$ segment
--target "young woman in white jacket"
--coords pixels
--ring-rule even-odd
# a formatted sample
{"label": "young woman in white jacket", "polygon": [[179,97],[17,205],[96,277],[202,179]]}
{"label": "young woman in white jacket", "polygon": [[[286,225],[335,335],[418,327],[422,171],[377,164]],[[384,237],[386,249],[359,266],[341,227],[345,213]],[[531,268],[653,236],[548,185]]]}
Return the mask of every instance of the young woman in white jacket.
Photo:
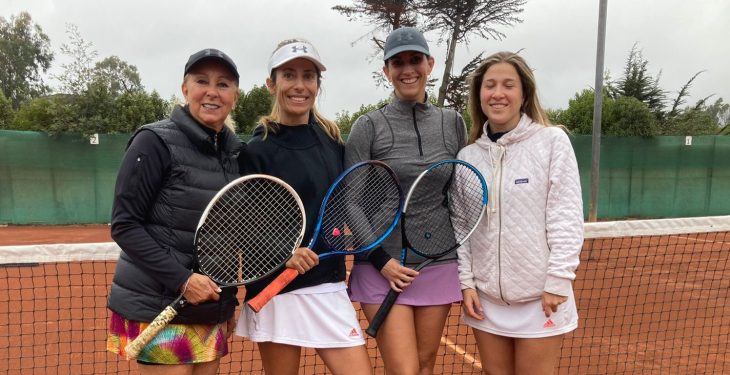
{"label": "young woman in white jacket", "polygon": [[469,108],[474,125],[470,134],[470,144],[459,152],[459,158],[475,165],[487,179],[490,194],[487,215],[468,242],[458,250],[459,275],[463,296],[463,320],[473,329],[485,372],[489,374],[552,374],[558,362],[563,336],[577,327],[578,317],[572,286],[583,241],[583,218],[581,189],[576,159],[569,139],[562,127],[551,126],[538,100],[534,75],[523,58],[511,52],[499,52],[485,59],[470,77]]}

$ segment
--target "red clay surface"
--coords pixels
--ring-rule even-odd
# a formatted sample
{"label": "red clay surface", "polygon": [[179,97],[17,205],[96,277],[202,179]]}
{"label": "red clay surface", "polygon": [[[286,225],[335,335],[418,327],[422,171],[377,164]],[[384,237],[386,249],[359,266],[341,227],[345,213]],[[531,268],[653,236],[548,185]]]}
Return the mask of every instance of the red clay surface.
{"label": "red clay surface", "polygon": [[46,244],[69,243],[80,243],[111,242],[110,225],[72,225],[70,226],[0,226],[0,246],[17,245]]}
{"label": "red clay surface", "polygon": [[[575,287],[581,321],[579,329],[565,337],[558,374],[730,374],[730,302],[728,296],[730,289],[730,236],[727,232],[708,235],[630,238],[586,241]],[[119,359],[105,351],[107,311],[105,305],[107,290],[115,266],[113,261],[0,267],[0,359],[0,374],[73,374],[134,373],[135,364]],[[0,246],[39,243],[77,243],[110,241],[109,226],[42,227],[0,227]],[[436,374],[481,374],[474,362],[478,357],[470,330],[459,322],[459,306],[455,305],[451,313],[438,359]],[[231,355],[225,359],[219,374],[262,374],[261,363],[252,343],[235,337],[231,341]],[[322,374],[327,372],[312,350],[306,350],[301,362],[301,374]],[[377,375],[383,373],[382,364],[377,358],[374,340],[369,339],[368,343]]]}
{"label": "red clay surface", "polygon": [[[122,360],[105,351],[106,327],[108,313],[105,307],[107,291],[115,268],[114,262],[73,263],[32,265],[21,267],[0,267],[0,358],[8,359],[0,362],[0,374],[119,374],[136,373],[136,363]],[[0,246],[42,244],[110,242],[109,225],[75,225],[71,226],[14,226],[0,227]],[[464,356],[457,344],[470,340],[472,356],[476,349],[471,336],[465,334],[465,326],[458,327],[459,306],[454,306],[449,321],[453,327],[447,327],[449,345],[442,345],[435,371],[440,374],[477,374],[481,371],[473,365],[474,360],[470,355]],[[234,336],[230,342],[230,354],[223,362],[218,374],[264,374],[255,344]],[[300,374],[327,374],[326,368],[313,350],[307,349],[303,351]],[[374,366],[375,374],[383,374],[382,362],[378,358],[374,340],[369,338],[367,344]],[[367,321],[359,310],[362,326],[367,327]],[[85,316],[84,322],[76,318]]]}

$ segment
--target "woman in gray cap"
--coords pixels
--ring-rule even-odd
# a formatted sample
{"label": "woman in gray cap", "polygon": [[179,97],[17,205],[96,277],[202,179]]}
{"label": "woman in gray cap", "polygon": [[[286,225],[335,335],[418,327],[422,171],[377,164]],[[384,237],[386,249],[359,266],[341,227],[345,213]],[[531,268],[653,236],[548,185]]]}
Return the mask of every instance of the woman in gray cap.
{"label": "woman in gray cap", "polygon": [[111,311],[107,350],[126,358],[125,345],[139,335],[158,314],[182,293],[188,303],[171,322],[144,347],[136,358],[140,374],[185,374],[204,375],[217,373],[220,358],[228,353],[227,341],[235,324],[234,312],[237,304],[235,288],[220,288],[208,277],[196,272],[193,245],[196,226],[209,201],[226,184],[239,176],[237,158],[244,147],[233,131],[224,124],[237,100],[239,74],[231,58],[217,49],[204,49],[190,56],[186,64],[181,89],[187,104],[175,108],[170,118],[142,126],[130,139],[117,178],[112,212],[111,235],[121,249],[108,300],[108,307]]}
{"label": "woman in gray cap", "polygon": [[[394,169],[404,190],[408,190],[415,178],[431,164],[446,159],[454,159],[467,140],[465,123],[456,111],[437,107],[427,99],[426,84],[435,63],[423,34],[414,28],[404,27],[392,31],[387,37],[384,49],[384,73],[395,89],[393,102],[359,118],[353,127],[346,145],[346,166],[368,159],[382,160]],[[445,322],[452,303],[462,299],[459,283],[455,254],[435,262],[418,272],[412,269],[424,259],[409,252],[404,267],[399,261],[401,254],[401,236],[398,228],[379,248],[356,257],[350,280],[351,299],[360,303],[367,318],[372,319],[390,288],[401,293],[377,335],[377,342],[387,373],[408,374],[428,374],[432,373]]]}

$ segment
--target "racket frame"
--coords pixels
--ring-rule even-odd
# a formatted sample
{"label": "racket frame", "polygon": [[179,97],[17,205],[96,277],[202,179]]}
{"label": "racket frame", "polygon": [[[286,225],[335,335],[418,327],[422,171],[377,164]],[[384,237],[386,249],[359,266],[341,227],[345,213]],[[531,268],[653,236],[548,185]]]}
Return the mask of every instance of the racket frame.
{"label": "racket frame", "polygon": [[[355,249],[347,251],[333,248],[329,242],[323,238],[330,251],[318,255],[320,260],[335,255],[345,255],[361,253],[372,249],[377,246],[390,235],[400,220],[404,204],[403,193],[397,176],[387,164],[378,160],[368,160],[359,162],[351,166],[339,175],[330,186],[320,206],[316,224],[313,233],[312,237],[307,246],[310,250],[316,244],[321,232],[323,220],[326,213],[326,207],[329,200],[335,190],[339,185],[350,173],[359,168],[369,165],[373,165],[381,168],[389,174],[398,191],[398,207],[395,211],[392,221],[385,232],[368,245]],[[298,271],[291,268],[287,268],[255,297],[247,301],[247,305],[255,312],[259,312],[264,306],[269,301],[280,292],[299,275]]]}
{"label": "racket frame", "polygon": [[[264,179],[269,180],[285,188],[292,196],[299,207],[302,218],[302,222],[293,252],[301,242],[304,236],[306,219],[306,215],[302,201],[294,189],[284,181],[276,177],[263,174],[252,174],[237,178],[227,184],[217,192],[209,202],[202,214],[197,225],[194,238],[194,261],[199,267],[199,244],[201,240],[200,232],[209,214],[220,198],[225,195],[228,191],[246,181],[256,179]],[[126,345],[124,350],[128,359],[135,359],[156,335],[170,323],[187,304],[183,291],[133,340]],[[280,267],[273,267],[269,271],[253,279],[232,283],[219,281],[206,274],[212,280],[222,287],[232,287],[245,285],[269,276]],[[291,255],[283,261],[289,260]],[[204,270],[199,270],[204,274]]]}
{"label": "racket frame", "polygon": [[[411,186],[407,195],[405,204],[401,221],[401,233],[403,245],[401,256],[401,265],[405,266],[407,251],[411,250],[426,259],[414,268],[415,271],[419,271],[432,262],[449,254],[466,242],[479,225],[486,211],[488,200],[488,190],[486,182],[482,174],[472,165],[466,161],[455,159],[446,159],[431,165],[418,176]],[[482,187],[482,202],[483,206],[475,223],[468,233],[459,241],[445,251],[435,254],[429,254],[421,252],[417,249],[411,246],[407,238],[406,228],[406,224],[408,204],[418,184],[430,171],[446,163],[463,165],[475,173]],[[400,293],[391,288],[365,331],[370,337],[376,337],[379,329],[395,303]]]}
{"label": "racket frame", "polygon": [[356,163],[340,174],[330,186],[320,206],[316,224],[312,237],[307,247],[311,249],[315,245],[317,240],[320,236],[326,206],[329,199],[342,180],[346,178],[349,173],[365,165],[376,165],[382,168],[390,174],[398,189],[399,195],[399,205],[393,220],[386,231],[374,241],[366,246],[351,251],[347,251],[333,248],[324,237],[323,239],[329,248],[330,246],[330,251],[319,255],[320,259],[339,254],[355,254],[367,251],[377,246],[386,238],[390,235],[399,221],[404,205],[403,194],[397,176],[387,164],[378,160],[369,160]]}

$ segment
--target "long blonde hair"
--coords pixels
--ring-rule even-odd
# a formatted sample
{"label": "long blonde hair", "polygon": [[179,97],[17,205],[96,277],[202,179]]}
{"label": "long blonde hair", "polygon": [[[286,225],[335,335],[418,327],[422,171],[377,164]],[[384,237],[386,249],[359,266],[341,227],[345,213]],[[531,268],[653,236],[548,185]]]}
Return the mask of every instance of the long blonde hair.
{"label": "long blonde hair", "polygon": [[[328,136],[340,144],[344,143],[342,139],[340,130],[336,123],[322,115],[313,103],[310,113],[310,117],[313,117],[318,125],[323,129]],[[276,133],[276,130],[279,125],[281,108],[278,95],[273,94],[273,103],[271,113],[267,116],[262,116],[259,120],[260,124],[263,128],[264,132],[263,136],[264,140],[270,132]],[[279,43],[275,49],[274,52],[283,46],[291,43],[301,41],[309,43],[308,41],[301,39],[288,39]],[[321,80],[322,76],[320,71],[315,64],[315,68],[317,75],[317,90],[321,91]],[[272,69],[269,77],[275,84],[276,80],[276,73],[277,69]]]}
{"label": "long blonde hair", "polygon": [[551,125],[550,121],[544,110],[540,104],[537,93],[536,82],[534,75],[524,59],[516,53],[502,51],[494,54],[484,59],[481,63],[469,76],[468,103],[469,113],[472,120],[472,124],[469,136],[469,143],[473,143],[483,135],[483,125],[488,119],[481,107],[480,94],[483,78],[486,72],[491,66],[501,63],[507,63],[513,66],[518,73],[521,83],[523,94],[523,102],[521,108],[521,112],[526,114],[536,122],[547,126]]}

